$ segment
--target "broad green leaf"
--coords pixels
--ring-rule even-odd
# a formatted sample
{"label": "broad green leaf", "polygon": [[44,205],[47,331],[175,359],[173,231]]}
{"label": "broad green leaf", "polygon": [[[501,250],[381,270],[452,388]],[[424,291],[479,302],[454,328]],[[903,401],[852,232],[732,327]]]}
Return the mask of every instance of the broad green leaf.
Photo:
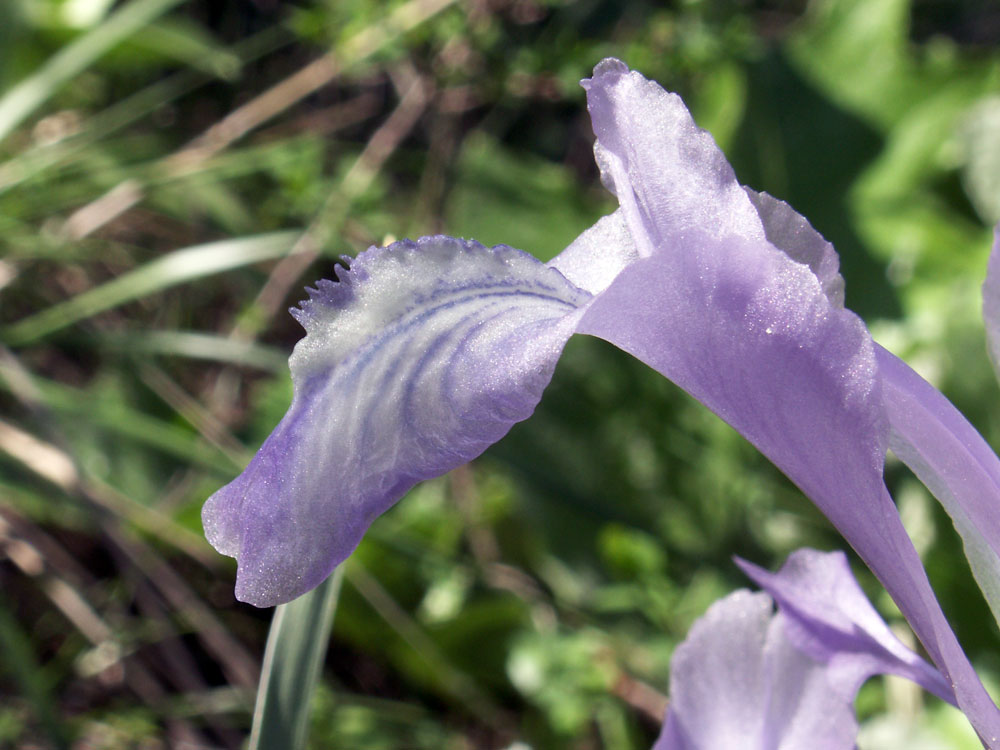
{"label": "broad green leaf", "polygon": [[910,0],[819,0],[810,5],[803,23],[789,39],[786,48],[796,66],[839,104],[864,115],[877,123],[885,124],[894,120],[907,105],[907,91],[914,84],[906,51]]}

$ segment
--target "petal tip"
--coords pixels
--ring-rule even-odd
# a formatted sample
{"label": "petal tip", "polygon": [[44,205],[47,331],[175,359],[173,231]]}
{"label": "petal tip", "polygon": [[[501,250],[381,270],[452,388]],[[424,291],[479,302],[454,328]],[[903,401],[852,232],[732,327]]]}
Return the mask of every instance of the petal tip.
{"label": "petal tip", "polygon": [[602,60],[595,66],[593,74],[595,78],[606,75],[620,75],[629,73],[631,69],[622,61],[613,57],[609,57]]}

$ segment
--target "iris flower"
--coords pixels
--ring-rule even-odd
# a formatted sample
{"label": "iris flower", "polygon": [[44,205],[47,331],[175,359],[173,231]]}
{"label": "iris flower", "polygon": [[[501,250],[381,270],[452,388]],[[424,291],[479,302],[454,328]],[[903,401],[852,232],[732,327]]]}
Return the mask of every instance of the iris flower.
{"label": "iris flower", "polygon": [[[893,674],[908,678],[953,704],[954,696],[940,673],[903,645],[879,616],[853,578],[845,555],[805,549],[793,553],[776,575],[741,560],[736,561],[767,593],[738,591],[717,602],[693,626],[686,640],[676,649],[671,662],[670,705],[660,737],[652,750],[712,750],[737,747],[743,750],[850,750],[855,747],[858,726],[852,704],[863,681],[876,674]],[[772,614],[772,597],[781,611]]]}
{"label": "iris flower", "polygon": [[207,536],[219,552],[238,558],[237,597],[260,607],[286,602],[318,585],[356,547],[369,524],[416,483],[472,460],[533,412],[568,337],[577,332],[600,337],[624,349],[681,387],[735,428],[781,469],[834,524],[889,591],[986,745],[1000,749],[1000,716],[946,621],[881,475],[889,446],[944,503],[962,536],[975,574],[996,614],[1000,608],[1000,461],[952,405],[897,358],[876,345],[859,317],[843,307],[843,285],[834,248],[787,204],[742,186],[709,134],[697,128],[680,98],[609,58],[583,83],[596,138],[595,153],[604,184],[620,203],[547,265],[516,249],[438,236],[366,250],[337,272],[338,281],[320,281],[294,314],[307,331],[289,359],[295,393],[288,412],[242,474],[208,500],[202,513]]}

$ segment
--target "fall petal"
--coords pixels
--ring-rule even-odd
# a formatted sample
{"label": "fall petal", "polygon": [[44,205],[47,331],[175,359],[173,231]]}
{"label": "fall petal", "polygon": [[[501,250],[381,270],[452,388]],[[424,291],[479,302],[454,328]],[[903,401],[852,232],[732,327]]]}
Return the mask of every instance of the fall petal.
{"label": "fall petal", "polygon": [[532,412],[588,295],[529,255],[501,245],[494,248],[446,237],[431,237],[362,252],[336,282],[322,281],[295,315],[308,331],[290,359],[295,392],[291,408],[244,472],[208,500],[202,514],[208,540],[221,552],[238,558],[237,597],[262,607],[287,601],[317,585],[355,548],[370,523],[418,481],[441,474],[473,458]]}

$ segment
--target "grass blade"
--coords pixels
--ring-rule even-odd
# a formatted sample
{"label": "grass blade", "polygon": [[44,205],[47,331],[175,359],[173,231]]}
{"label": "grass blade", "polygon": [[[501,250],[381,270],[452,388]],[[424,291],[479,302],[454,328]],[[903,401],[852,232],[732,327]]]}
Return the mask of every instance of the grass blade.
{"label": "grass blade", "polygon": [[60,87],[78,75],[110,49],[181,2],[183,0],[134,0],[115,12],[99,25],[56,53],[36,72],[16,85],[0,99],[0,142],[40,106]]}
{"label": "grass blade", "polygon": [[[99,141],[205,84],[212,77],[196,69],[184,68],[112,104],[88,119],[78,135],[52,143],[37,144],[14,155],[0,166],[0,195],[45,170],[83,156]],[[289,42],[290,33],[282,27],[269,27],[225,50],[226,54],[232,54],[242,66],[284,46]]]}
{"label": "grass blade", "polygon": [[310,700],[324,660],[343,573],[342,565],[320,586],[289,603],[277,607],[273,617],[266,648],[248,750],[266,750],[270,748],[284,748],[288,750],[300,750],[305,747],[308,730]]}
{"label": "grass blade", "polygon": [[101,344],[114,349],[133,353],[165,355],[220,362],[253,368],[277,374],[288,374],[288,352],[275,348],[251,342],[237,340],[213,334],[165,330],[152,330],[136,332],[102,334],[100,338]]}
{"label": "grass blade", "polygon": [[253,263],[271,259],[285,255],[299,236],[298,232],[285,231],[220,241],[177,250],[103,284],[9,326],[2,331],[2,338],[9,344],[23,344],[37,339],[95,314],[127,302],[181,283]]}

